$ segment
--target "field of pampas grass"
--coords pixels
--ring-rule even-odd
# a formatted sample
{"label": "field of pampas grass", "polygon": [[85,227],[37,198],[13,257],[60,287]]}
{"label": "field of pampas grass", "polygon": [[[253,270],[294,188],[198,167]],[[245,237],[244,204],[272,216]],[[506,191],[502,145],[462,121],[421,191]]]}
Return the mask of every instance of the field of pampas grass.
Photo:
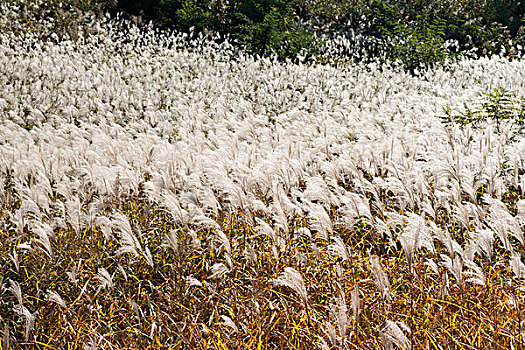
{"label": "field of pampas grass", "polygon": [[0,33],[0,348],[93,349],[521,349],[525,348],[524,299],[525,139],[513,120],[484,120],[479,127],[443,122],[444,106],[458,114],[481,104],[492,91],[513,91],[518,99],[525,90],[525,61],[500,57],[458,61],[449,70],[435,69],[415,76],[386,65],[293,63],[248,56],[228,45],[132,27],[123,36],[119,22],[108,21],[75,41],[42,41],[32,34]]}

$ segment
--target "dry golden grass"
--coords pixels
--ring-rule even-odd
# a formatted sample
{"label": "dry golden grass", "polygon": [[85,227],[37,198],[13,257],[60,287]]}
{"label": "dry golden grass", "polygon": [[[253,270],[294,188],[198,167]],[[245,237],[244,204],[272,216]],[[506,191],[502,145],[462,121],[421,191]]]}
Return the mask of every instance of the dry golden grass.
{"label": "dry golden grass", "polygon": [[[53,256],[49,257],[37,249],[18,256],[19,268],[14,265],[13,251],[21,242],[21,237],[10,230],[2,230],[0,242],[0,271],[4,284],[0,298],[2,327],[12,327],[9,344],[14,348],[83,348],[87,345],[104,348],[243,349],[314,349],[326,344],[331,349],[376,349],[382,347],[381,333],[388,319],[406,324],[405,335],[412,343],[412,349],[518,349],[524,346],[521,322],[523,318],[523,284],[518,284],[509,273],[509,256],[502,251],[495,254],[492,262],[476,258],[486,277],[486,286],[463,281],[461,285],[439,264],[437,275],[425,262],[434,256],[429,252],[416,253],[412,274],[401,249],[394,250],[370,227],[359,225],[351,229],[340,226],[334,228],[348,247],[349,258],[345,261],[329,252],[327,241],[296,235],[286,240],[282,251],[277,250],[268,237],[257,235],[249,217],[239,211],[224,217],[221,226],[231,245],[231,267],[213,277],[210,267],[218,263],[228,265],[226,249],[222,249],[211,230],[195,231],[193,238],[188,227],[176,227],[165,211],[138,197],[107,204],[106,211],[118,209],[127,214],[134,229],[141,232],[143,244],[150,247],[154,262],[152,267],[142,258],[132,259],[128,253],[117,257],[114,253],[120,245],[116,237],[106,241],[103,234],[96,229],[85,229],[78,235],[72,230],[57,230],[52,241]],[[286,267],[295,267],[303,276],[308,295],[306,306],[292,289],[272,283]],[[24,319],[12,310],[17,302],[6,279],[18,282],[21,288],[24,306],[37,315],[34,327],[24,342]],[[375,283],[369,259],[372,254],[378,255],[391,284],[392,302],[384,300]],[[348,324],[342,340],[333,300],[339,293],[344,296],[347,307]],[[444,215],[441,222],[457,240],[468,234],[447,223]],[[352,308],[352,290],[359,289],[359,313],[355,316]],[[65,302],[64,307],[46,297],[48,290],[58,293]],[[169,232],[176,232],[177,243],[170,248],[163,244]],[[308,219],[295,218],[288,223],[293,228],[308,226]],[[103,285],[100,272],[102,268],[110,273],[113,285]],[[188,275],[201,282],[188,283]],[[337,210],[331,212],[332,220],[337,220]],[[438,247],[436,253],[444,253],[444,247]],[[517,307],[512,307],[508,300],[515,300]],[[7,346],[5,336],[2,345]]]}

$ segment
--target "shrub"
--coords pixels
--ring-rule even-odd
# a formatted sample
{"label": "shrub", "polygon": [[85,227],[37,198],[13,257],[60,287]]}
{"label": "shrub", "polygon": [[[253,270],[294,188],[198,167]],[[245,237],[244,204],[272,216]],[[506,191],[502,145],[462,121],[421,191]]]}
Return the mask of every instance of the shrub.
{"label": "shrub", "polygon": [[443,19],[435,19],[431,21],[427,18],[423,16],[418,16],[415,22],[406,24],[399,22],[390,22],[388,27],[382,27],[383,39],[385,44],[386,58],[392,61],[398,61],[402,63],[405,68],[412,72],[419,68],[423,68],[439,64],[443,64],[448,58],[452,58],[457,55],[448,49],[445,44],[445,30],[446,24]]}
{"label": "shrub", "polygon": [[502,87],[501,89],[495,89],[491,92],[484,94],[484,98],[478,107],[472,109],[465,105],[465,112],[458,114],[453,114],[449,106],[443,108],[445,115],[442,119],[445,124],[457,123],[462,127],[469,125],[475,128],[479,128],[483,124],[489,121],[495,122],[498,133],[503,122],[509,122],[517,127],[517,132],[521,132],[525,124],[525,97],[518,98],[515,93]]}
{"label": "shrub", "polygon": [[250,52],[261,55],[276,54],[281,58],[295,58],[300,54],[304,54],[307,56],[314,56],[319,53],[320,44],[313,32],[298,22],[294,17],[294,12],[291,0],[278,1],[256,2],[249,2],[243,7],[238,15],[241,20],[239,27],[239,32],[236,36],[240,41]]}

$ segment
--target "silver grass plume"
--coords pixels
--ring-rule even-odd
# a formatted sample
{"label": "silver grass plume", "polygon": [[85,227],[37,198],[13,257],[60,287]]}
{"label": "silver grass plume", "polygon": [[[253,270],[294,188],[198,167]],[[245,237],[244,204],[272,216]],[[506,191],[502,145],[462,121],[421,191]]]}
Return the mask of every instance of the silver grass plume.
{"label": "silver grass plume", "polygon": [[400,326],[407,331],[409,331],[408,327],[401,322],[394,322],[387,319],[386,325],[381,331],[381,338],[385,349],[393,349],[394,343],[400,350],[408,350],[412,348],[412,345],[410,341],[405,335],[401,329]]}
{"label": "silver grass plume", "polygon": [[107,217],[102,215],[95,218],[95,224],[98,229],[103,235],[105,240],[108,241],[112,238],[113,234],[111,229],[112,225],[111,220]]}
{"label": "silver grass plume", "polygon": [[132,254],[133,256],[137,258],[141,255],[138,253],[143,251],[139,241],[133,232],[131,226],[127,217],[123,214],[118,212],[113,215],[112,225],[114,229],[118,231],[120,237],[120,241],[121,247],[117,250],[116,255],[119,256],[128,253]]}
{"label": "silver grass plume", "polygon": [[329,347],[325,342],[326,346],[326,349],[333,349],[337,344],[337,332],[336,330],[329,321],[326,321],[325,323],[325,327],[323,327],[327,330],[323,332],[328,336],[328,337],[332,346],[333,347]]}
{"label": "silver grass plume", "polygon": [[289,288],[294,291],[298,295],[306,306],[308,302],[308,297],[307,292],[304,281],[302,275],[298,271],[291,267],[286,267],[279,277],[272,280],[274,285],[283,286]]}
{"label": "silver grass plume", "polygon": [[112,277],[109,273],[105,268],[99,268],[98,270],[98,274],[95,278],[99,281],[99,289],[112,289],[114,285],[113,284]]}
{"label": "silver grass plume", "polygon": [[350,227],[352,227],[358,219],[362,217],[368,221],[368,222],[372,222],[372,216],[370,211],[370,207],[367,199],[362,195],[354,193],[349,192],[343,189],[341,192],[344,192],[339,196],[340,202],[344,204],[340,206],[339,210],[342,216],[341,221]]}
{"label": "silver grass plume", "polygon": [[[525,200],[521,199],[516,203],[517,213],[517,218],[521,224],[525,224]],[[523,178],[525,179],[525,175]],[[525,188],[525,186],[522,187]]]}
{"label": "silver grass plume", "polygon": [[141,254],[150,266],[154,265],[153,259],[151,253],[147,247],[144,251],[138,239],[134,234],[129,221],[127,217],[124,214],[116,212],[118,213],[113,214],[112,226],[119,232],[120,240],[121,247],[117,250],[116,255],[119,256],[128,253],[132,254],[137,259]]}
{"label": "silver grass plume", "polygon": [[284,233],[288,234],[289,230],[288,219],[284,210],[281,202],[278,198],[277,196],[274,196],[272,204],[269,207],[273,219],[276,227],[281,228]]}
{"label": "silver grass plume", "polygon": [[423,247],[427,248],[429,251],[434,252],[434,248],[429,229],[425,222],[425,220],[418,215],[414,214],[409,214],[408,219],[409,219],[408,223],[403,232],[399,237],[399,240],[406,256],[410,271],[412,272],[413,264],[413,257],[414,251]]}
{"label": "silver grass plume", "polygon": [[211,274],[209,278],[212,279],[218,278],[227,273],[230,271],[228,267],[225,264],[221,263],[217,263],[210,267]]}
{"label": "silver grass plume", "polygon": [[505,249],[512,252],[513,250],[508,237],[509,234],[516,238],[524,246],[524,237],[518,220],[510,214],[504,203],[497,199],[485,194],[482,199],[489,205],[490,216],[489,225],[495,232],[502,242]]}
{"label": "silver grass plume", "polygon": [[463,263],[462,259],[459,255],[455,255],[453,259],[450,257],[446,255],[441,254],[442,262],[442,263],[449,271],[454,277],[461,287],[463,284]]}
{"label": "silver grass plume", "polygon": [[38,205],[38,204],[33,201],[29,196],[24,195],[21,197],[21,201],[20,208],[18,209],[22,217],[26,217],[32,219],[38,220],[42,221],[42,214]]}
{"label": "silver grass plume", "polygon": [[254,218],[258,225],[256,228],[256,232],[263,234],[268,237],[272,240],[272,252],[275,258],[278,258],[279,254],[285,249],[285,245],[286,243],[285,239],[280,236],[269,224],[258,218]]}
{"label": "silver grass plume", "polygon": [[337,235],[332,237],[333,241],[334,239],[334,244],[329,245],[327,249],[328,249],[329,254],[333,256],[340,257],[343,261],[347,261],[350,259],[350,255],[348,249],[348,248],[339,235]]}
{"label": "silver grass plume", "polygon": [[328,206],[335,201],[332,198],[333,196],[326,183],[320,176],[315,176],[307,179],[306,182],[306,188],[303,193],[303,199],[310,202],[316,201]]}
{"label": "silver grass plume", "polygon": [[456,222],[460,223],[463,228],[468,229],[470,228],[470,214],[468,210],[466,209],[464,205],[460,204],[456,205],[452,205],[452,217]]}
{"label": "silver grass plume", "polygon": [[186,286],[189,287],[201,287],[203,286],[201,282],[195,278],[191,276],[187,276],[185,280],[186,280]]}
{"label": "silver grass plume", "polygon": [[27,342],[29,338],[30,333],[34,327],[35,315],[30,312],[25,306],[21,305],[16,305],[13,309],[14,312],[20,316],[25,320],[24,337],[24,341]]}
{"label": "silver grass plume", "polygon": [[49,289],[46,297],[48,301],[51,301],[57,304],[65,309],[67,308],[67,306],[65,302],[60,295],[56,292],[50,290]]}
{"label": "silver grass plume", "polygon": [[478,246],[484,254],[488,257],[491,262],[492,260],[494,245],[494,232],[490,229],[476,229],[476,231],[471,234],[471,242]]}
{"label": "silver grass plume", "polygon": [[[15,248],[13,248],[13,253],[11,254],[9,254],[9,256],[14,265],[17,272],[18,273],[19,273],[20,267],[20,263],[19,259],[18,254]],[[1,291],[1,287],[0,289]]]}
{"label": "silver grass plume", "polygon": [[461,246],[458,242],[454,240],[448,231],[446,229],[445,231],[438,227],[433,221],[429,222],[431,231],[435,238],[439,240],[445,247],[450,257],[453,257],[456,253],[463,256],[463,250]]}
{"label": "silver grass plume", "polygon": [[354,319],[357,323],[359,321],[359,317],[361,310],[361,302],[359,294],[359,287],[360,286],[356,285],[355,286],[351,293],[351,302],[352,314],[354,318]]}
{"label": "silver grass plume", "polygon": [[330,304],[330,311],[336,320],[340,339],[343,340],[346,336],[347,331],[349,323],[348,318],[348,309],[347,304],[345,299],[345,295],[340,286],[337,283],[337,290],[338,288],[337,294],[334,299]]}
{"label": "silver grass plume", "polygon": [[516,252],[513,252],[512,254],[509,262],[510,268],[513,273],[516,280],[520,279],[525,278],[525,265],[521,260],[520,254]]}
{"label": "silver grass plume", "polygon": [[392,301],[392,297],[390,289],[390,284],[388,278],[381,265],[379,257],[373,254],[370,258],[370,263],[372,267],[372,271],[375,278],[375,281],[378,288],[384,301],[389,305],[390,305]]}
{"label": "silver grass plume", "polygon": [[81,220],[81,205],[80,201],[78,197],[74,196],[71,200],[65,202],[66,214],[69,222],[76,234],[80,234]]}
{"label": "silver grass plume", "polygon": [[333,231],[333,226],[330,217],[326,211],[324,207],[319,204],[315,203],[310,203],[308,206],[308,217],[313,220],[312,225],[312,229],[316,230],[323,238],[328,240],[330,236]]}
{"label": "silver grass plume", "polygon": [[175,222],[179,223],[185,226],[191,221],[191,217],[187,210],[183,209],[178,199],[172,192],[168,191],[163,191],[161,196],[162,198],[162,204],[168,211],[172,216]]}
{"label": "silver grass plume", "polygon": [[240,331],[239,330],[237,326],[233,320],[228,316],[224,315],[222,315],[219,317],[223,320],[222,324],[229,327],[232,331],[236,333]]}
{"label": "silver grass plume", "polygon": [[204,228],[205,229],[218,230],[220,229],[220,225],[214,220],[204,215],[195,215],[191,220],[191,224],[192,224],[196,226],[200,229]]}
{"label": "silver grass plume", "polygon": [[476,284],[483,286],[486,286],[486,278],[484,273],[481,267],[477,265],[474,261],[466,260],[465,264],[468,270],[465,273],[467,277],[466,281],[464,282]]}
{"label": "silver grass plume", "polygon": [[18,282],[11,280],[10,283],[11,285],[9,289],[15,297],[17,300],[19,306],[23,305],[23,302],[21,288]]}
{"label": "silver grass plume", "polygon": [[33,220],[31,223],[31,228],[32,232],[36,233],[37,237],[36,242],[42,247],[44,252],[50,257],[53,257],[53,253],[51,244],[50,239],[54,235],[51,227],[47,224],[41,221]]}
{"label": "silver grass plume", "polygon": [[176,231],[172,230],[171,229],[166,237],[165,237],[161,247],[166,248],[171,248],[174,253],[178,253],[179,247],[179,239],[178,239]]}

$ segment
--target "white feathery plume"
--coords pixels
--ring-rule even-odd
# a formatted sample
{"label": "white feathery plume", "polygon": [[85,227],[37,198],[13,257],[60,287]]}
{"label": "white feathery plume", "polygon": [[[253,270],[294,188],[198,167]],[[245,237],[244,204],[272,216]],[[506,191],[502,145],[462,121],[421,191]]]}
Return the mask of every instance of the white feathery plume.
{"label": "white feathery plume", "polygon": [[303,199],[310,202],[318,202],[326,206],[330,206],[335,199],[335,197],[333,201],[333,195],[329,189],[325,181],[319,176],[314,176],[316,177],[311,177],[306,180],[306,188],[303,193]]}
{"label": "white feathery plume", "polygon": [[66,213],[69,222],[74,231],[78,234],[80,233],[81,217],[81,204],[79,198],[74,195],[72,199],[65,202]]}
{"label": "white feathery plume", "polygon": [[108,241],[112,238],[113,234],[112,233],[112,225],[111,221],[108,217],[104,216],[97,216],[95,220],[95,224],[98,229],[103,235],[105,240]]}
{"label": "white feathery plume", "polygon": [[449,271],[454,277],[461,287],[463,284],[463,262],[460,256],[456,255],[453,259],[450,257],[446,255],[441,254],[442,262],[443,264]]}
{"label": "white feathery plume", "polygon": [[212,279],[220,277],[230,271],[226,265],[222,263],[218,263],[213,265],[210,267],[211,274],[212,273],[209,278]]}
{"label": "white feathery plume", "polygon": [[177,198],[172,192],[168,191],[163,191],[161,195],[162,200],[162,204],[168,211],[172,216],[173,219],[178,223],[185,225],[189,223],[191,219],[190,215],[187,210],[183,209],[180,204],[179,200]]}
{"label": "white feathery plume", "polygon": [[65,272],[71,282],[75,285],[77,285],[78,279],[78,275],[79,269],[81,265],[81,260],[75,265],[74,266],[72,271]]}
{"label": "white feathery plume", "polygon": [[13,294],[17,300],[19,306],[23,305],[23,302],[21,288],[18,282],[11,280],[10,283],[11,285],[9,289]]}
{"label": "white feathery plume", "polygon": [[187,287],[201,287],[203,286],[201,282],[195,278],[191,276],[187,276],[189,277],[186,277],[186,283]]}
{"label": "white feathery plume", "polygon": [[[516,204],[517,211],[517,215],[516,217],[521,224],[525,224],[525,201],[524,199],[520,199]],[[523,178],[525,179],[525,175]]]}
{"label": "white feathery plume", "polygon": [[390,289],[390,284],[388,278],[381,265],[379,257],[375,255],[371,255],[369,260],[371,265],[373,274],[374,276],[375,282],[379,290],[384,301],[389,305],[390,305],[392,301],[392,297]]}
{"label": "white feathery plume", "polygon": [[283,286],[289,288],[295,292],[307,306],[308,301],[308,297],[307,292],[304,281],[302,275],[298,271],[291,267],[286,267],[279,277],[272,280],[273,285]]}
{"label": "white feathery plume", "polygon": [[39,207],[29,196],[23,195],[21,198],[21,202],[20,206],[19,211],[22,217],[27,217],[31,219],[40,220],[41,222],[42,218],[42,214],[41,211]]}
{"label": "white feathery plume", "polygon": [[221,323],[232,329],[235,333],[239,332],[239,330],[234,321],[229,317],[225,315],[221,315],[220,318],[224,321]]}
{"label": "white feathery plume", "polygon": [[249,202],[249,203],[248,207],[252,213],[257,213],[265,215],[269,215],[269,210],[262,200],[257,199],[253,193],[249,192],[248,194],[247,192],[247,198]]}
{"label": "white feathery plume", "polygon": [[254,218],[257,224],[257,228],[256,226],[255,230],[257,233],[262,234],[268,237],[272,240],[275,241],[277,238],[277,234],[269,224],[258,218]]}
{"label": "white feathery plume", "polygon": [[24,341],[27,342],[29,338],[30,333],[34,327],[35,315],[30,312],[26,307],[20,304],[14,306],[13,311],[17,314],[24,318],[25,322],[24,335]]}
{"label": "white feathery plume", "polygon": [[227,254],[227,255],[231,257],[232,251],[232,250],[229,238],[226,235],[222,230],[220,230],[216,232],[215,236],[216,241],[220,244],[220,249],[224,249],[224,250]]}
{"label": "white feathery plume", "polygon": [[509,234],[513,236],[524,246],[524,237],[518,220],[510,214],[504,203],[497,199],[491,197],[485,194],[482,199],[489,204],[490,216],[490,227],[493,228],[497,235],[503,243],[505,249],[512,252],[512,248],[508,236]]}
{"label": "white feathery plume", "polygon": [[337,344],[337,332],[336,330],[329,321],[326,321],[323,328],[325,328],[326,330],[323,329],[323,330],[326,336],[327,335],[332,345],[332,347],[329,347],[326,343],[326,348],[329,349],[333,349]]}
{"label": "white feathery plume", "polygon": [[169,231],[169,232],[164,239],[164,240],[161,246],[164,247],[171,248],[174,253],[178,253],[179,245],[179,239],[178,239],[176,231],[172,230]]}
{"label": "white feathery plume", "polygon": [[408,217],[405,215],[395,212],[389,211],[385,211],[384,214],[386,218],[387,218],[386,223],[390,228],[391,230],[395,230],[397,228],[402,228],[404,227],[406,222],[408,222]]}
{"label": "white feathery plume", "polygon": [[263,234],[270,238],[272,241],[272,248],[274,256],[277,258],[281,252],[285,249],[285,245],[286,243],[285,239],[278,235],[278,233],[273,230],[270,225],[258,218],[254,218],[258,225],[256,228],[256,232]]}
{"label": "white feathery plume", "polygon": [[213,192],[210,188],[206,188],[201,191],[200,199],[202,203],[202,208],[207,212],[208,212],[213,215],[217,215],[221,209],[221,205]]}
{"label": "white feathery plume", "polygon": [[332,236],[332,238],[334,240],[334,244],[330,244],[327,248],[330,255],[340,257],[343,261],[347,261],[350,259],[350,255],[348,249],[348,248],[339,235]]}
{"label": "white feathery plume", "polygon": [[469,261],[468,259],[465,263],[465,264],[468,269],[465,273],[467,277],[466,281],[464,282],[477,284],[482,286],[486,286],[486,278],[484,273],[481,267],[477,265],[474,261]]}
{"label": "white feathery plume", "polygon": [[213,230],[218,230],[220,229],[220,225],[214,220],[204,215],[196,215],[191,219],[190,223],[200,228],[201,228]]}
{"label": "white feathery plume", "polygon": [[26,218],[20,210],[16,210],[13,215],[10,211],[7,212],[9,219],[9,220],[15,227],[16,231],[18,234],[22,234],[25,226],[28,220]]}
{"label": "white feathery plume", "polygon": [[517,280],[524,278],[525,278],[525,265],[521,260],[520,254],[516,252],[513,252],[510,259],[509,263],[510,267],[511,270],[514,275],[514,278]]}
{"label": "white feathery plume", "polygon": [[420,203],[422,213],[424,213],[428,215],[434,220],[436,220],[436,211],[434,207],[431,203],[430,201],[425,199]]}
{"label": "white feathery plume", "polygon": [[381,238],[385,238],[386,237],[388,238],[390,242],[393,242],[393,235],[391,230],[388,224],[378,217],[374,217],[374,221],[373,221],[375,229],[379,233]]}
{"label": "white feathery plume", "polygon": [[149,266],[153,266],[154,262],[150,251],[148,247],[143,249],[138,239],[133,232],[130,223],[128,219],[124,214],[118,212],[113,215],[112,226],[119,234],[121,247],[116,251],[116,255],[119,256],[128,253],[132,254],[133,257],[137,258],[141,255],[144,257]]}
{"label": "white feathery plume", "polygon": [[423,247],[427,248],[429,251],[434,252],[434,248],[430,231],[424,219],[419,216],[420,215],[410,213],[408,216],[409,221],[403,232],[399,237],[399,240],[406,256],[410,271],[412,271],[414,251]]}
{"label": "white feathery plume", "polygon": [[401,180],[396,177],[391,176],[384,179],[384,183],[382,187],[386,190],[392,191],[395,195],[396,200],[398,201],[402,211],[405,211],[406,206],[410,204],[410,208],[413,208],[415,204],[414,195],[411,189],[406,186]]}
{"label": "white feathery plume", "polygon": [[460,223],[463,228],[468,229],[470,228],[470,216],[468,210],[461,204],[457,204],[459,205],[453,205],[451,206],[453,211],[452,214],[453,219],[457,222]]}
{"label": "white feathery plume", "polygon": [[51,301],[59,305],[65,309],[67,308],[67,306],[65,302],[59,294],[53,291],[49,290],[48,291],[47,296],[47,300]]}
{"label": "white feathery plume", "polygon": [[99,213],[101,204],[99,200],[94,200],[93,202],[89,204],[87,212],[84,216],[83,214],[82,220],[89,230],[92,230],[94,225],[96,225],[97,214]]}
{"label": "white feathery plume", "polygon": [[494,234],[492,230],[488,229],[476,229],[476,231],[471,234],[471,242],[478,246],[482,251],[488,257],[491,262],[492,260],[494,245]]}
{"label": "white feathery plume", "polygon": [[330,310],[336,320],[339,333],[339,337],[341,340],[345,338],[347,331],[349,322],[348,319],[348,310],[345,298],[344,292],[342,291],[340,286],[338,286],[338,291],[337,295],[334,299],[334,301],[330,303]]}
{"label": "white feathery plume", "polygon": [[360,313],[361,311],[361,302],[359,294],[360,290],[358,285],[355,285],[354,288],[351,293],[351,302],[352,314],[354,318],[355,321],[358,322]]}
{"label": "white feathery plume", "polygon": [[9,254],[9,256],[14,265],[17,272],[18,273],[20,269],[20,263],[19,259],[18,254],[15,248],[13,248],[13,250],[12,254]]}
{"label": "white feathery plume", "polygon": [[44,248],[43,250],[49,257],[53,257],[53,253],[51,244],[50,240],[50,236],[53,237],[53,231],[51,227],[47,224],[36,220],[31,221],[31,231],[37,234],[38,238],[37,237],[36,241],[40,246]]}
{"label": "white feathery plume", "polygon": [[425,265],[427,265],[434,274],[439,275],[439,268],[435,261],[432,258],[428,258],[425,263]]}
{"label": "white feathery plume", "polygon": [[456,254],[462,255],[464,254],[463,250],[461,246],[457,241],[453,239],[448,230],[443,230],[436,225],[435,222],[429,222],[430,229],[436,239],[438,239],[445,247],[450,257],[452,257]]}
{"label": "white feathery plume", "polygon": [[286,234],[289,232],[288,219],[281,203],[279,199],[278,199],[275,195],[272,203],[269,208],[271,213],[272,213],[272,218],[275,222],[275,226],[279,228]]}
{"label": "white feathery plume", "polygon": [[409,331],[408,327],[401,322],[394,322],[387,319],[386,326],[380,331],[382,342],[386,349],[393,349],[393,343],[402,350],[408,350],[412,348],[412,345],[410,341],[405,335],[401,329],[400,326],[407,331]]}
{"label": "white feathery plume", "polygon": [[112,289],[114,285],[112,280],[112,276],[109,273],[105,268],[99,268],[98,270],[98,274],[96,278],[99,282],[99,288],[102,289]]}
{"label": "white feathery plume", "polygon": [[333,231],[333,227],[332,222],[329,215],[326,211],[324,207],[319,204],[310,203],[308,206],[308,217],[313,220],[311,227],[316,231],[324,238],[328,240],[330,236]]}
{"label": "white feathery plume", "polygon": [[370,221],[372,220],[372,216],[370,210],[370,206],[367,199],[362,195],[357,194],[349,192],[343,189],[342,192],[343,192],[339,197],[340,202],[343,203],[339,210],[343,216],[345,223],[352,226],[356,218],[363,217]]}
{"label": "white feathery plume", "polygon": [[117,250],[116,255],[119,256],[128,253],[132,254],[136,258],[140,256],[139,252],[142,252],[142,248],[138,239],[134,234],[128,219],[124,214],[118,212],[113,215],[112,225],[114,230],[116,230],[119,234],[121,247]]}

